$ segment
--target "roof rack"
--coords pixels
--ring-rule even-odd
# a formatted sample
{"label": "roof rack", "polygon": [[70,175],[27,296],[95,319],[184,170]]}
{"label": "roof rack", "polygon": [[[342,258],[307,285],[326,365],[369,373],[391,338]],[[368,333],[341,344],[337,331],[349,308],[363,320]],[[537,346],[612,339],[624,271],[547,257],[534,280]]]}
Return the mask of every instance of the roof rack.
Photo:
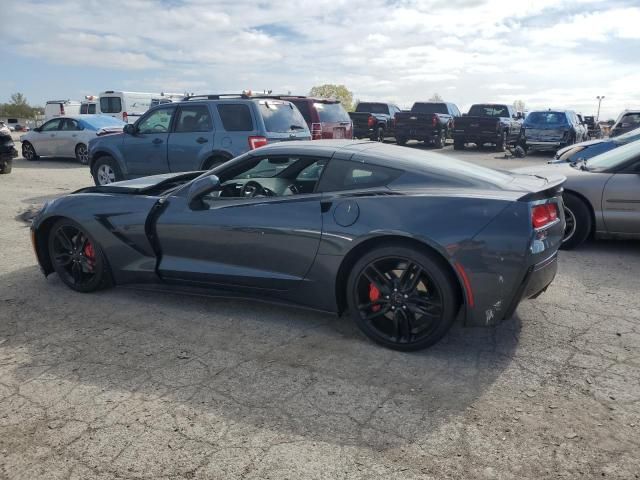
{"label": "roof rack", "polygon": [[309,97],[300,95],[280,94],[256,94],[251,96],[253,97],[251,98],[266,98],[275,99],[296,98],[303,99],[307,98]]}
{"label": "roof rack", "polygon": [[253,97],[243,94],[206,94],[204,95],[189,95],[184,97],[181,101],[198,100],[216,100],[228,98],[236,98],[249,99]]}

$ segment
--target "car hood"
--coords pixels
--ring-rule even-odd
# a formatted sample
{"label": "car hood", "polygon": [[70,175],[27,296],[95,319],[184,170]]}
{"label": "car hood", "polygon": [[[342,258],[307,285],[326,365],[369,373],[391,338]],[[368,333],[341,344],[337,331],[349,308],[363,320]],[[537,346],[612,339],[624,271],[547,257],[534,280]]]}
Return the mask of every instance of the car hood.
{"label": "car hood", "polygon": [[556,152],[556,157],[560,156],[569,150],[574,148],[577,147],[586,147],[602,143],[606,140],[604,139],[593,139],[595,140],[590,140],[573,144],[568,146],[564,147]]}
{"label": "car hood", "polygon": [[89,187],[79,190],[73,193],[101,193],[144,194],[152,194],[160,192],[163,188],[168,189],[172,187],[189,181],[201,175],[204,171],[195,171],[191,172],[185,172],[161,174],[117,182],[102,186]]}
{"label": "car hood", "polygon": [[525,167],[512,170],[512,173],[519,175],[526,175],[540,177],[548,180],[556,178],[560,176],[568,178],[587,174],[591,173],[571,166],[569,163],[557,163],[555,164],[546,164],[538,166]]}

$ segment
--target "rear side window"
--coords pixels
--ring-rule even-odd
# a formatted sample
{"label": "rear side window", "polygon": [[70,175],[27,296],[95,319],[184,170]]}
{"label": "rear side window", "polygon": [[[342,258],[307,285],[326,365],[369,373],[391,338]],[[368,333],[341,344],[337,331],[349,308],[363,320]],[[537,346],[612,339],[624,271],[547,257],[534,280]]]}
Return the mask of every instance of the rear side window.
{"label": "rear side window", "polygon": [[254,129],[253,122],[249,108],[246,104],[218,104],[217,107],[223,126],[226,131],[253,131]]}
{"label": "rear side window", "polygon": [[291,101],[298,109],[309,126],[313,121],[311,114],[310,105],[309,101],[303,100],[305,101]]}
{"label": "rear side window", "polygon": [[331,123],[348,122],[351,120],[344,108],[340,103],[319,103],[314,104],[319,116],[321,122]]}
{"label": "rear side window", "polygon": [[122,106],[120,97],[100,97],[100,108],[102,113],[120,113],[122,110]]}
{"label": "rear side window", "polygon": [[87,114],[88,112],[88,104],[82,104],[80,108],[80,114]]}
{"label": "rear side window", "polygon": [[208,107],[204,105],[194,105],[180,108],[175,128],[175,132],[179,133],[190,132],[207,132],[212,130],[212,123]]}
{"label": "rear side window", "polygon": [[294,131],[298,131],[302,129],[307,129],[306,122],[297,108],[292,104],[287,102],[267,101],[259,101],[258,107],[264,121],[265,127],[268,132],[279,133],[285,133]]}
{"label": "rear side window", "polygon": [[344,160],[334,159],[329,162],[319,183],[318,191],[326,192],[353,189],[378,187],[387,185],[400,176],[403,172],[399,170],[377,165],[366,164]]}

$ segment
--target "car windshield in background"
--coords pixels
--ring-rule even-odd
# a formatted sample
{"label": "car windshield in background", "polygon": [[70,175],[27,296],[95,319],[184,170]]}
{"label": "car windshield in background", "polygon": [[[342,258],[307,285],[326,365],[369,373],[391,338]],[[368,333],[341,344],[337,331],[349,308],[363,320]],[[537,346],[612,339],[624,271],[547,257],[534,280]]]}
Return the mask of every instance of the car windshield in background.
{"label": "car windshield in background", "polygon": [[640,155],[640,141],[635,141],[622,146],[618,148],[613,149],[587,160],[587,167],[589,171],[600,172],[615,168]]}
{"label": "car windshield in background", "polygon": [[631,113],[623,116],[619,123],[619,127],[624,128],[630,128],[628,127],[636,128],[640,126],[640,113]]}
{"label": "car windshield in background", "polygon": [[318,113],[321,122],[331,123],[346,122],[350,122],[350,118],[345,110],[340,103],[327,103],[316,102],[314,105]]}
{"label": "car windshield in background", "polygon": [[378,114],[389,114],[388,107],[386,104],[378,103],[359,103],[356,108],[355,112],[364,112]]}
{"label": "car windshield in background", "polygon": [[121,100],[119,97],[100,97],[100,109],[102,113],[120,113],[122,109]]}
{"label": "car windshield in background", "polygon": [[289,103],[280,102],[269,100],[259,102],[259,108],[265,124],[265,127],[268,132],[283,133],[307,129],[306,123],[299,110]]}
{"label": "car windshield in background", "polygon": [[442,103],[416,103],[411,109],[411,113],[430,114],[437,114],[435,113],[445,114],[448,112],[446,104]]}
{"label": "car windshield in background", "polygon": [[275,177],[284,170],[298,161],[300,159],[296,157],[279,157],[277,158],[270,158],[256,159],[256,163],[253,167],[234,177],[234,179],[269,178]]}
{"label": "car windshield in background", "polygon": [[110,116],[98,115],[89,119],[83,119],[79,122],[86,128],[93,130],[98,130],[102,128],[115,127],[123,127],[126,123],[117,118],[115,118]]}
{"label": "car windshield in background", "polygon": [[640,127],[630,131],[613,138],[616,143],[625,144],[635,141],[640,139]]}
{"label": "car windshield in background", "polygon": [[471,116],[494,117],[498,118],[503,117],[509,117],[509,114],[507,108],[503,106],[489,105],[473,105],[469,111],[468,115]]}
{"label": "car windshield in background", "polygon": [[547,111],[545,112],[533,112],[529,114],[526,118],[525,123],[527,125],[560,125],[567,124],[567,118],[565,112],[557,112]]}

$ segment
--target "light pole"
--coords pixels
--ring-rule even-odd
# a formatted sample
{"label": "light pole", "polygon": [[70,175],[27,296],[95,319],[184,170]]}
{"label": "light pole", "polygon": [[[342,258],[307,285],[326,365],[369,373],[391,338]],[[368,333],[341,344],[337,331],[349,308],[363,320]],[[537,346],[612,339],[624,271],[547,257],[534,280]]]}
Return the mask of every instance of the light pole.
{"label": "light pole", "polygon": [[606,97],[604,96],[597,96],[598,103],[598,107],[596,119],[596,124],[599,120],[599,117],[601,104],[602,100]]}

